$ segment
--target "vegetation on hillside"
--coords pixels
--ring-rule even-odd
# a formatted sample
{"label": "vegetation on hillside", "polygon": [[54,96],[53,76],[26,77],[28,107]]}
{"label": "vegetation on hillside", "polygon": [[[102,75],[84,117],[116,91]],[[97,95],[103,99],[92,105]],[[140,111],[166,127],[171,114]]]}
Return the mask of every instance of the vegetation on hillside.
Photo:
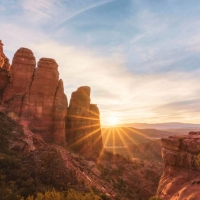
{"label": "vegetation on hillside", "polygon": [[23,152],[21,148],[14,148],[12,151],[9,147],[11,143],[20,144],[22,143],[23,131],[22,127],[10,118],[3,113],[0,113],[0,195],[1,199],[8,200],[19,199],[22,197],[26,198],[30,195],[36,196],[38,192],[43,193],[48,190],[54,188],[59,191],[67,191],[71,188],[77,189],[85,192],[89,190],[82,184],[78,183],[76,175],[74,171],[69,169],[66,169],[59,153],[53,148],[47,145],[37,149],[37,150],[28,153]]}

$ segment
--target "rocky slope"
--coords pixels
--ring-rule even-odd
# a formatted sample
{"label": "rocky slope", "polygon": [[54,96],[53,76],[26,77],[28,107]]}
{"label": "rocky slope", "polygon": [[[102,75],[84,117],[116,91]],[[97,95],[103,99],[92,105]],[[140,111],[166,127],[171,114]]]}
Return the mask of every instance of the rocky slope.
{"label": "rocky slope", "polygon": [[162,156],[164,161],[165,167],[164,172],[160,180],[157,192],[157,196],[165,200],[179,200],[188,199],[193,200],[200,199],[199,185],[200,183],[200,167],[198,161],[198,157],[200,150],[199,151],[200,139],[200,132],[191,132],[187,135],[181,136],[172,136],[168,138],[162,138]]}

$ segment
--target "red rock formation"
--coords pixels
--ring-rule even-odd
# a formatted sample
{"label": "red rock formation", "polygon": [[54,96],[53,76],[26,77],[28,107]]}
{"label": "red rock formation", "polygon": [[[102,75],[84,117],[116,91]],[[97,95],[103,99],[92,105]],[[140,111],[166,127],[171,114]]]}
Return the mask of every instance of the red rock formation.
{"label": "red rock formation", "polygon": [[90,132],[92,133],[91,136],[91,140],[92,148],[97,150],[98,152],[98,150],[103,148],[103,144],[101,131],[100,120],[100,113],[98,108],[96,104],[90,104],[90,116],[91,128]]}
{"label": "red rock formation", "polygon": [[46,141],[52,141],[53,139],[53,133],[52,135],[53,127],[53,120],[52,122],[53,114],[53,108],[55,96],[58,84],[58,80],[59,74],[57,69],[58,67],[57,63],[52,59],[45,58],[41,58],[38,63],[38,66],[35,71],[34,76],[30,90],[29,95],[27,98],[28,106],[26,102],[24,111],[26,114],[28,110],[32,112],[30,116],[31,121],[29,126],[31,130],[37,133],[40,133]]}
{"label": "red rock formation", "polygon": [[5,88],[9,81],[9,73],[8,71],[10,67],[9,61],[7,57],[5,55],[3,51],[3,44],[0,39],[0,99],[1,99],[3,92]]}
{"label": "red rock formation", "polygon": [[0,41],[0,68],[5,70],[8,71],[9,71],[10,67],[9,59],[6,57],[3,51],[3,44],[1,40]]}
{"label": "red rock formation", "polygon": [[[94,104],[90,104],[90,88],[86,86],[78,88],[78,91],[72,93],[69,109],[69,113],[67,116],[67,109],[68,105],[66,96],[64,93],[63,82],[59,78],[58,65],[54,59],[46,58],[41,58],[36,68],[36,61],[32,51],[26,48],[21,48],[15,53],[9,74],[10,78],[10,81],[8,77],[8,66],[6,63],[7,59],[3,53],[2,43],[0,43],[0,92],[1,102],[6,109],[14,113],[22,124],[33,132],[41,135],[45,141],[52,142],[58,144],[62,144],[66,142],[65,135],[67,134],[69,144],[83,153],[87,153],[91,151],[99,150],[103,147],[101,133],[98,107]],[[67,123],[68,127],[66,131],[66,115],[67,117]]]}
{"label": "red rock formation", "polygon": [[56,92],[53,108],[54,125],[53,128],[53,141],[57,144],[61,144],[66,140],[65,137],[65,122],[67,111],[67,106],[68,104],[66,95],[64,93],[63,83],[62,80],[59,80],[58,86]]}
{"label": "red rock formation", "polygon": [[200,142],[200,134],[191,132],[191,134],[183,136],[174,136],[167,138],[162,138],[162,155],[165,165],[165,169],[163,174],[160,180],[157,192],[157,196],[165,200],[171,199],[169,200],[196,199],[200,199],[199,185],[200,183],[200,167],[197,161],[199,152],[200,152],[199,148]]}
{"label": "red rock formation", "polygon": [[87,154],[95,151],[95,149],[99,151],[103,147],[102,142],[101,131],[100,127],[99,112],[98,107],[94,104],[90,104],[90,88],[87,86],[83,86],[85,87],[80,87],[74,92],[72,94],[69,107],[68,109],[66,137],[69,145],[75,150],[76,150],[83,154]]}
{"label": "red rock formation", "polygon": [[23,99],[25,95],[29,90],[29,88],[32,82],[35,67],[36,63],[35,58],[31,50],[25,48],[21,48],[15,53],[10,71],[10,82],[5,89],[3,95],[2,100],[4,104],[5,105],[11,110],[15,112],[16,114],[20,115]]}
{"label": "red rock formation", "polygon": [[[14,112],[20,119],[20,123],[27,126],[31,131],[36,133],[40,133],[46,141],[52,141],[58,144],[62,144],[65,143],[65,121],[67,109],[67,100],[64,91],[62,80],[59,80],[58,66],[54,59],[46,58],[41,58],[38,63],[38,67],[35,68],[36,63],[35,58],[31,50],[25,48],[21,48],[14,54],[13,62],[10,71],[10,82],[3,91],[2,100],[3,105],[10,111]],[[0,82],[0,90],[4,85]]]}

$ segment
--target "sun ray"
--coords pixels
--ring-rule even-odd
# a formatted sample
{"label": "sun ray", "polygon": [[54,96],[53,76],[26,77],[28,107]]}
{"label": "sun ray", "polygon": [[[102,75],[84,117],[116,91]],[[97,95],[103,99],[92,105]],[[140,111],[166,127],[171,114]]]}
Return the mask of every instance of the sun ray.
{"label": "sun ray", "polygon": [[74,142],[71,146],[74,146],[78,144],[87,138],[96,133],[96,132],[102,130],[100,129],[101,128],[97,129],[91,132],[83,137],[82,137]]}
{"label": "sun ray", "polygon": [[137,133],[138,134],[146,138],[150,138],[150,136],[148,136],[148,135],[143,133],[138,130],[128,127],[126,127],[127,129]]}
{"label": "sun ray", "polygon": [[102,150],[101,150],[97,159],[97,163],[100,163],[102,157],[105,151],[105,148],[104,148],[107,144],[108,140],[110,136],[111,130],[110,132],[110,128],[109,130],[106,137]]}
{"label": "sun ray", "polygon": [[132,155],[132,153],[129,149],[128,147],[127,149],[127,144],[124,140],[121,134],[121,132],[118,132],[121,130],[118,128],[116,129],[123,144],[125,148],[128,153],[128,155]]}
{"label": "sun ray", "polygon": [[136,144],[135,140],[134,140],[129,136],[127,132],[126,132],[121,128],[119,128],[120,130],[124,135],[126,137],[134,144]]}

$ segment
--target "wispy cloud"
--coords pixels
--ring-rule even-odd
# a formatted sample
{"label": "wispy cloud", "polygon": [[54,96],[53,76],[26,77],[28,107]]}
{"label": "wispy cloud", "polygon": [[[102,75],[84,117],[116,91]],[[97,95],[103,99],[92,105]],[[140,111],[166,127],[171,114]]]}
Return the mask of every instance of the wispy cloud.
{"label": "wispy cloud", "polygon": [[49,20],[53,19],[58,12],[59,14],[59,6],[58,1],[52,0],[47,0],[49,1],[43,0],[33,0],[35,1],[29,0],[23,0],[22,2],[22,6],[24,10],[25,14],[25,16],[31,21],[33,22],[46,23],[48,19]]}
{"label": "wispy cloud", "polygon": [[87,7],[74,12],[75,13],[71,13],[71,15],[68,15],[60,25],[59,24],[57,28],[62,28],[63,24],[64,26],[66,22],[71,19],[85,12],[94,8],[97,8],[98,7],[114,1],[116,0],[105,0],[107,1],[102,1],[98,3],[94,2],[94,4],[90,5]]}

